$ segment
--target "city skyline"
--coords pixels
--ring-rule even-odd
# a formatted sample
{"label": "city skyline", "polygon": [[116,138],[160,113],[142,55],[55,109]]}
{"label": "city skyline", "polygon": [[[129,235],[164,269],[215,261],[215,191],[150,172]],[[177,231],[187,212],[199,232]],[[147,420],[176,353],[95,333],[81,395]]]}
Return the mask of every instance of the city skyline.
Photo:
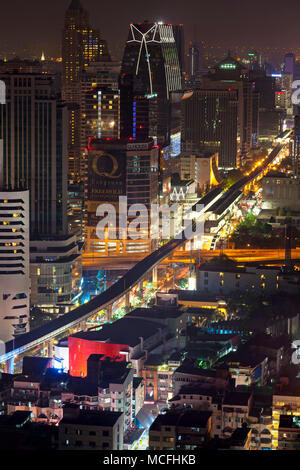
{"label": "city skyline", "polygon": [[[268,0],[244,3],[233,0],[202,3],[190,0],[157,2],[77,0],[44,2],[11,0],[0,20],[0,450],[93,451],[98,463],[124,465],[199,464],[202,450],[262,451],[267,450],[300,450],[300,51],[296,20],[300,5],[293,10]],[[148,453],[116,457],[113,451],[152,451]]]}
{"label": "city skyline", "polygon": [[[294,19],[300,11],[300,4],[293,0],[292,7],[283,9],[278,1],[272,2],[268,0],[262,4],[257,0],[248,4],[242,4],[235,0],[231,0],[225,3],[219,0],[213,4],[200,5],[195,0],[190,0],[183,6],[179,0],[172,1],[172,9],[168,3],[164,4],[155,0],[148,4],[141,3],[133,0],[128,7],[125,2],[117,2],[118,12],[116,16],[116,2],[106,4],[97,0],[82,0],[84,8],[89,10],[92,20],[92,26],[100,29],[101,36],[108,41],[109,48],[114,56],[119,60],[127,37],[129,22],[142,22],[146,19],[150,21],[163,21],[167,23],[184,24],[186,42],[192,40],[202,40],[215,47],[220,49],[220,56],[222,48],[240,46],[270,49],[270,55],[276,53],[276,49],[285,51],[297,49],[297,25]],[[29,0],[25,4],[19,0],[15,0],[5,6],[0,19],[0,40],[5,53],[14,53],[21,56],[29,56],[29,51],[38,57],[44,49],[47,56],[61,56],[60,40],[63,27],[63,15],[69,4],[68,0],[55,0],[50,3],[40,2],[36,0]],[[18,36],[13,32],[17,30]]]}

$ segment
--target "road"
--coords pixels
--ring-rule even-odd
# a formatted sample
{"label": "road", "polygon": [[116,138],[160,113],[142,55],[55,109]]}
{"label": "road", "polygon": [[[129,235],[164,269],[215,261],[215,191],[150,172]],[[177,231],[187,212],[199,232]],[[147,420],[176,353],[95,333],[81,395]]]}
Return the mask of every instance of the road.
{"label": "road", "polygon": [[[285,249],[225,249],[222,253],[230,258],[235,260],[238,262],[263,262],[283,260],[285,259]],[[177,250],[173,256],[162,261],[161,264],[163,265],[171,263],[179,263],[190,264],[191,260],[196,261],[200,260],[200,261],[208,260],[220,256],[220,250],[208,251],[210,250],[194,250],[190,251],[182,250]],[[84,261],[84,268],[88,267],[92,268],[105,266],[107,270],[108,265],[114,270],[120,262],[120,258],[115,258],[110,257],[108,258],[102,258],[87,260]],[[292,249],[292,259],[296,260],[300,260],[300,248]],[[129,261],[124,261],[123,267],[126,269],[126,262],[128,266]],[[133,261],[132,264],[136,264]]]}

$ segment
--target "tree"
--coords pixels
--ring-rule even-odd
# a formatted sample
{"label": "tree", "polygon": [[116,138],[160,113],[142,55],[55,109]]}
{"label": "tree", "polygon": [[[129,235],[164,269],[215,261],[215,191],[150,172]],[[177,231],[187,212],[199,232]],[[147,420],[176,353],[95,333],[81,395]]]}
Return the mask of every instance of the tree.
{"label": "tree", "polygon": [[241,170],[239,169],[234,169],[229,172],[227,176],[223,181],[222,183],[224,190],[227,190],[236,183],[243,177],[243,174]]}

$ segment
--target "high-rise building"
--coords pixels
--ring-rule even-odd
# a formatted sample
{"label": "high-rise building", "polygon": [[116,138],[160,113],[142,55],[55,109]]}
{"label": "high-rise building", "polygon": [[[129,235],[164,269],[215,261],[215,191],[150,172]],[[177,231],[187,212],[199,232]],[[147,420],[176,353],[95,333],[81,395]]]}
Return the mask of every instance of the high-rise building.
{"label": "high-rise building", "polygon": [[80,145],[81,153],[81,173],[86,176],[87,162],[87,150],[88,140],[92,138],[119,138],[120,134],[120,107],[119,84],[120,62],[113,61],[109,62],[97,62],[91,63],[81,75],[81,99],[80,103],[81,125],[81,141]]}
{"label": "high-rise building", "polygon": [[273,76],[267,76],[264,70],[249,71],[249,80],[253,81],[255,87],[255,91],[258,95],[258,111],[259,115],[257,136],[262,140],[268,139],[273,135],[278,135],[281,126],[282,116],[284,112],[286,103],[285,95],[286,91],[282,87],[282,78],[281,74],[273,74]]}
{"label": "high-rise building", "polygon": [[[88,168],[88,179],[86,187],[85,236],[85,251],[100,256],[106,256],[113,253],[118,254],[149,252],[151,248],[150,231],[150,224],[148,219],[148,229],[137,239],[133,239],[128,231],[125,237],[120,229],[119,196],[127,196],[127,204],[128,208],[134,204],[144,204],[150,214],[150,205],[157,202],[158,192],[158,178],[159,150],[151,139],[139,142],[127,139],[116,140],[104,139],[96,139],[89,142]],[[108,203],[115,207],[116,215],[116,227],[107,228],[104,238],[99,238],[96,229],[98,223],[101,219],[97,212],[98,205]],[[135,217],[128,217],[128,223]]]}
{"label": "high-rise building", "polygon": [[284,72],[287,73],[294,75],[295,69],[295,63],[296,61],[295,54],[291,53],[289,53],[285,55],[284,60]]}
{"label": "high-rise building", "polygon": [[204,46],[203,42],[192,42],[192,40],[189,44],[188,59],[188,72],[189,78],[190,80],[200,74],[204,67]]}
{"label": "high-rise building", "polygon": [[[5,81],[7,92],[7,103],[0,111],[0,127],[4,142],[3,163],[3,186],[5,190],[19,191],[21,187],[30,190],[30,272],[32,287],[31,304],[51,309],[55,305],[61,314],[65,305],[70,308],[81,287],[72,283],[72,268],[80,258],[78,245],[68,233],[67,214],[67,108],[56,93],[51,77],[38,74],[24,74],[20,72],[1,74],[1,79]],[[65,284],[73,285],[74,289],[71,295],[64,289]],[[59,276],[56,272],[55,262],[65,271]],[[58,292],[60,299],[55,298],[49,294]],[[47,284],[41,277],[47,273]],[[49,290],[48,284],[51,284],[53,291]],[[80,275],[80,269],[76,269]]]}
{"label": "high-rise building", "polygon": [[[11,340],[18,335],[29,331],[29,313],[30,291],[29,268],[29,191],[23,187],[10,189],[4,183],[3,139],[5,127],[0,125],[0,340],[4,342]],[[0,116],[9,112],[7,105],[6,87],[2,81],[1,84]]]}
{"label": "high-rise building", "polygon": [[151,23],[145,22],[141,24],[131,24],[122,62],[120,82],[121,104],[121,137],[133,137],[133,123],[135,119],[133,104],[138,96],[155,96],[157,100],[156,120],[157,124],[154,135],[148,135],[163,144],[169,143],[171,131],[169,123],[170,107],[170,92],[182,89],[182,82],[180,56],[182,48],[182,33],[173,26],[160,23]]}
{"label": "high-rise building", "polygon": [[79,102],[79,95],[80,89],[78,86],[82,72],[91,62],[95,62],[104,59],[109,59],[106,42],[101,39],[99,31],[91,28],[89,24],[89,14],[82,6],[79,0],[72,0],[66,12],[62,43],[63,73],[62,79],[63,91],[63,98],[68,102]]}
{"label": "high-rise building", "polygon": [[[237,60],[233,58],[229,52],[226,58],[218,63],[213,70],[209,73],[207,77],[203,78],[201,86],[202,89],[229,90],[236,90],[238,95],[238,133],[237,162],[240,162],[241,158],[245,157],[257,140],[257,136],[258,122],[257,95],[253,81],[249,79],[248,70]],[[219,165],[223,166],[222,161],[222,157],[220,157]]]}
{"label": "high-rise building", "polygon": [[92,87],[83,91],[82,100],[82,144],[87,145],[89,138],[109,138],[118,139],[120,136],[119,124],[120,112],[120,100],[119,91],[103,87]]}
{"label": "high-rise building", "polygon": [[67,228],[67,164],[66,157],[67,153],[66,138],[67,134],[66,107],[54,91],[51,77],[37,74],[27,74],[19,73],[5,73],[0,75],[1,79],[6,83],[7,95],[7,105],[2,107],[0,118],[0,126],[2,130],[4,143],[3,180],[4,187],[11,190],[22,188],[30,188],[30,225],[31,239],[45,236],[66,234]]}
{"label": "high-rise building", "polygon": [[89,24],[89,17],[88,13],[82,6],[79,0],[72,0],[70,5],[66,12],[62,40],[62,56],[63,62],[62,85],[62,94],[69,107],[69,138],[68,143],[69,165],[69,179],[72,181],[78,181],[82,179],[81,169],[80,134],[80,126],[81,122],[80,113],[80,99],[81,87],[80,83],[82,71],[92,62],[103,60],[110,60],[106,42],[101,39],[99,31],[92,29]]}
{"label": "high-rise building", "polygon": [[5,342],[10,340],[18,335],[29,331],[29,313],[30,291],[29,266],[29,190],[5,190],[0,186],[0,340]]}
{"label": "high-rise building", "polygon": [[[128,253],[134,253],[149,252],[156,248],[155,244],[155,240],[151,240],[150,223],[151,205],[159,202],[158,195],[159,147],[152,145],[155,143],[151,140],[147,141],[127,144],[127,162],[126,191],[128,207],[138,204],[143,204],[147,209],[148,214],[145,218],[144,223],[147,228],[141,238],[136,240],[128,240],[126,249]],[[129,222],[136,217],[128,218]],[[129,234],[130,237],[130,229]]]}
{"label": "high-rise building", "polygon": [[178,24],[180,25],[172,25],[173,33],[177,49],[178,56],[181,73],[183,73],[185,69],[185,40],[183,24]]}
{"label": "high-rise building", "polygon": [[182,104],[183,109],[182,124],[182,152],[186,154],[218,153],[219,157],[219,167],[228,169],[237,167],[237,149],[238,127],[238,95],[236,90],[208,89],[199,89],[192,92],[184,97]]}

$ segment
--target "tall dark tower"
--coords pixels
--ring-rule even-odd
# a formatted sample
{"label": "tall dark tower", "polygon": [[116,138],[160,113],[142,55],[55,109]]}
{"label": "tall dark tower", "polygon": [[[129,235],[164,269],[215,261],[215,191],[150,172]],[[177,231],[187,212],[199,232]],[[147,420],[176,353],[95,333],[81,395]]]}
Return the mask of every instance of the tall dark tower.
{"label": "tall dark tower", "polygon": [[128,39],[125,47],[121,70],[120,86],[121,100],[121,137],[134,137],[133,130],[136,117],[134,106],[137,97],[144,97],[149,99],[149,106],[143,106],[147,113],[149,112],[156,123],[156,129],[152,129],[150,137],[156,138],[159,143],[165,143],[169,141],[170,133],[169,122],[171,97],[171,92],[182,89],[181,67],[178,49],[178,45],[182,43],[182,37],[173,25],[167,25],[159,23],[150,23],[146,22],[139,24],[130,24]]}
{"label": "tall dark tower", "polygon": [[91,28],[89,24],[89,14],[82,6],[79,0],[72,0],[70,5],[66,12],[63,32],[62,37],[62,58],[63,62],[62,85],[62,95],[68,104],[69,112],[69,134],[68,143],[69,165],[69,181],[80,181],[82,177],[80,141],[80,124],[81,120],[80,111],[80,99],[81,85],[80,87],[81,74],[90,63],[105,60],[110,60],[106,42],[101,39],[99,31]]}

